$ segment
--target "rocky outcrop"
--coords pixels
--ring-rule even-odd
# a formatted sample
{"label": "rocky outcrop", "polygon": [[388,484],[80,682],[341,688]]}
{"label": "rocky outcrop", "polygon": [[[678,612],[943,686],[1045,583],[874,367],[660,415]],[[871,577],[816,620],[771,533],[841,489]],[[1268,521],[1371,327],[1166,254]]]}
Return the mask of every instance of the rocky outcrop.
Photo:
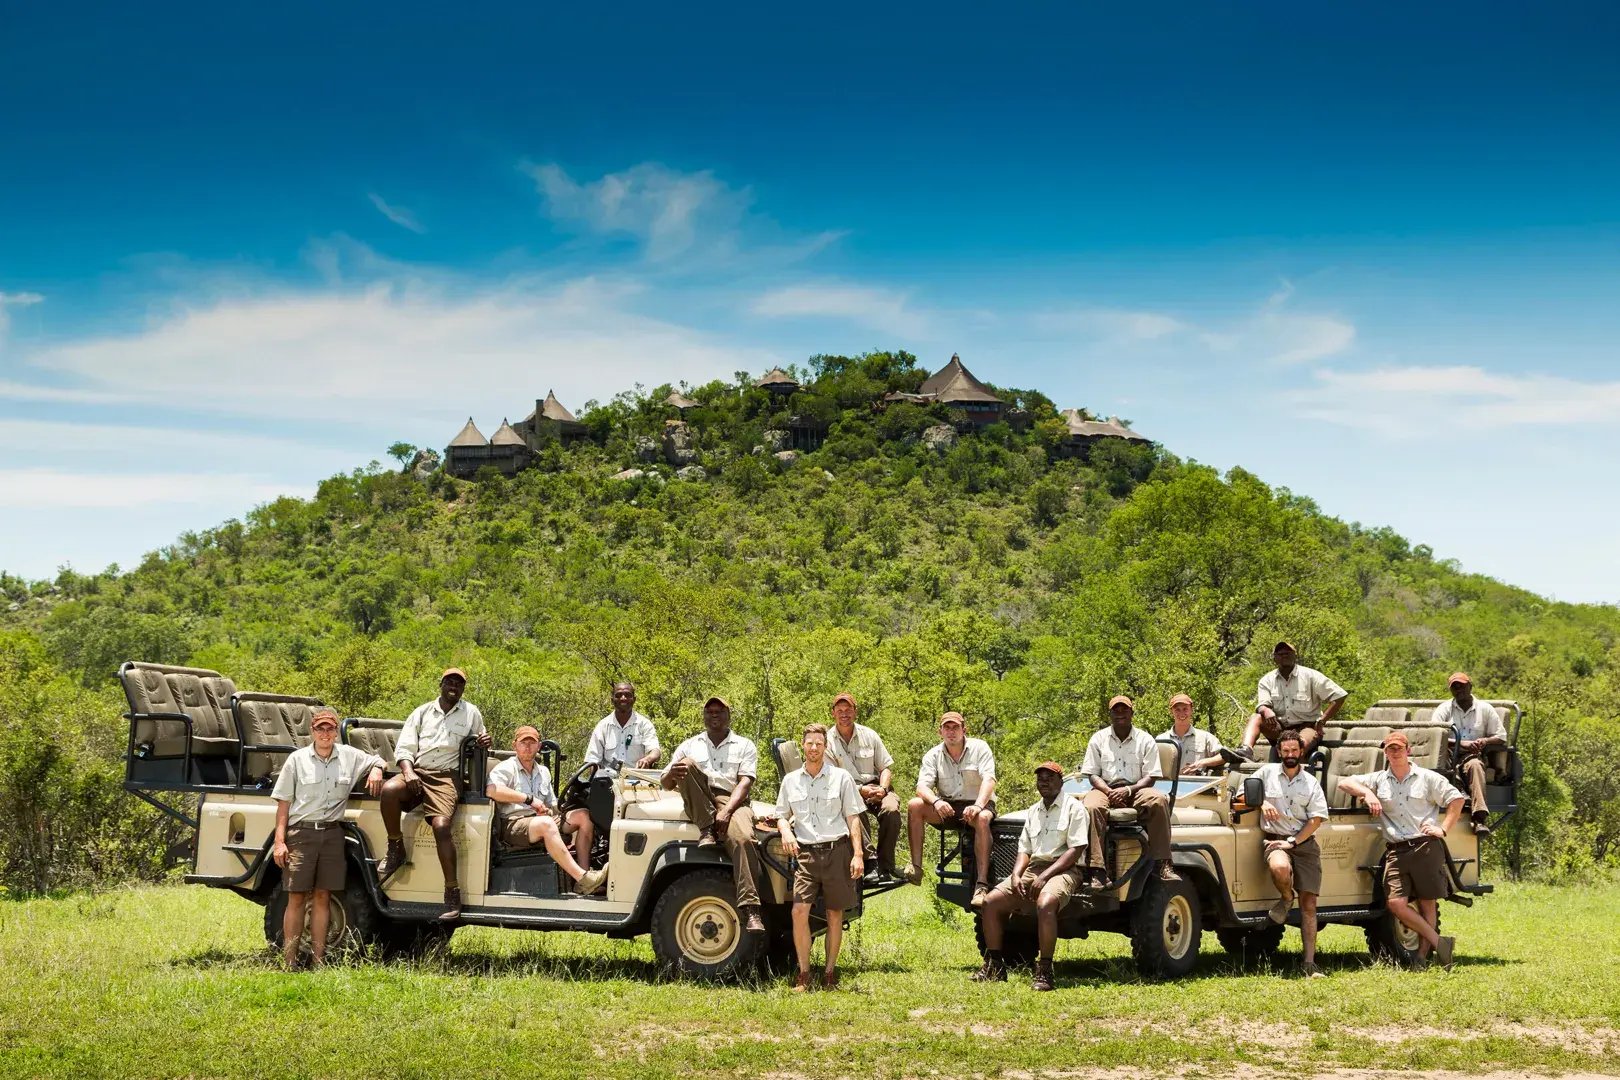
{"label": "rocky outcrop", "polygon": [[408,467],[409,474],[419,480],[424,480],[432,473],[440,467],[441,461],[440,455],[435,449],[420,449],[415,454]]}
{"label": "rocky outcrop", "polygon": [[790,432],[782,429],[767,429],[761,433],[762,444],[765,450],[774,454],[783,451],[790,450],[792,446],[792,437]]}
{"label": "rocky outcrop", "polygon": [[957,445],[958,438],[956,430],[949,425],[942,424],[929,427],[922,432],[921,441],[925,448],[940,453],[948,452]]}
{"label": "rocky outcrop", "polygon": [[700,465],[688,465],[677,470],[675,474],[678,479],[688,481],[701,481],[707,479],[707,471]]}
{"label": "rocky outcrop", "polygon": [[635,459],[639,462],[646,464],[656,462],[660,455],[660,448],[657,442],[648,436],[636,436],[633,443],[633,451]]}
{"label": "rocky outcrop", "polygon": [[628,481],[641,479],[646,475],[645,471],[638,468],[629,468],[613,475],[610,479]]}
{"label": "rocky outcrop", "polygon": [[797,464],[799,460],[799,452],[792,450],[783,450],[777,452],[772,455],[780,467],[784,469],[790,468]]}
{"label": "rocky outcrop", "polygon": [[666,425],[663,441],[663,450],[666,461],[673,466],[680,467],[693,465],[698,458],[695,435],[684,422],[673,422]]}

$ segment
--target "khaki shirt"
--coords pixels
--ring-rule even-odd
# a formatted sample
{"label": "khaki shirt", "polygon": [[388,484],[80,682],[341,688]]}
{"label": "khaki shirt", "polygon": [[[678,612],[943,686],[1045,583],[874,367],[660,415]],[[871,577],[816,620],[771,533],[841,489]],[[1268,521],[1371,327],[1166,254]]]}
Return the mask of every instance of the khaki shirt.
{"label": "khaki shirt", "polygon": [[1159,740],[1168,739],[1177,743],[1180,748],[1180,766],[1185,768],[1194,762],[1215,756],[1222,748],[1222,744],[1216,735],[1209,730],[1191,726],[1187,734],[1183,736],[1176,736],[1173,726],[1160,735]]}
{"label": "khaki shirt", "polygon": [[302,747],[286,757],[271,793],[274,800],[290,803],[288,818],[289,824],[336,822],[343,819],[349,796],[356,784],[374,768],[385,768],[383,760],[358,748],[342,744],[334,744],[331,754],[324,760],[317,755],[313,745]]}
{"label": "khaki shirt", "polygon": [[1430,824],[1439,825],[1446,807],[1464,796],[1440,774],[1420,766],[1411,766],[1405,781],[1397,780],[1389,769],[1353,776],[1349,779],[1368,788],[1382,804],[1382,813],[1379,819],[1387,842],[1412,840],[1422,835],[1422,826]]}
{"label": "khaki shirt", "polygon": [[714,745],[705,731],[689,738],[678,746],[665,770],[664,775],[680,760],[689,760],[704,773],[712,789],[725,792],[733,791],[741,777],[757,778],[758,751],[754,743],[732,730],[718,746]]}
{"label": "khaki shirt", "polygon": [[833,763],[850,774],[858,785],[875,784],[884,768],[892,768],[893,760],[882,739],[873,729],[856,723],[851,740],[845,744],[835,725],[828,730],[827,754]]}
{"label": "khaki shirt", "polygon": [[1265,803],[1278,811],[1281,816],[1274,822],[1261,819],[1262,828],[1267,833],[1285,838],[1295,836],[1312,819],[1326,820],[1330,814],[1324,791],[1319,781],[1302,766],[1291,780],[1281,763],[1268,763],[1260,767],[1255,774],[1263,781],[1265,788]]}
{"label": "khaki shirt", "polygon": [[1017,842],[1017,852],[1028,854],[1032,860],[1049,861],[1057,859],[1069,848],[1084,848],[1088,845],[1089,825],[1089,814],[1081,800],[1069,794],[1061,794],[1050,808],[1040,799],[1024,812],[1024,825]]}
{"label": "khaki shirt", "polygon": [[449,772],[459,768],[461,744],[465,738],[483,733],[486,728],[479,708],[464,700],[458,701],[448,713],[441,710],[436,697],[414,710],[406,720],[396,743],[395,762],[412,762],[415,768]]}
{"label": "khaki shirt", "polygon": [[1111,786],[1135,784],[1144,777],[1163,778],[1156,740],[1145,730],[1135,725],[1123,741],[1116,737],[1110,725],[1097,731],[1089,740],[1081,769],[1082,774],[1088,777],[1099,776]]}
{"label": "khaki shirt", "polygon": [[1471,708],[1465,711],[1460,708],[1454,700],[1444,702],[1434,710],[1431,718],[1433,722],[1450,724],[1458,741],[1470,741],[1492,737],[1506,738],[1506,731],[1499,711],[1492,705],[1475,697]]}
{"label": "khaki shirt", "polygon": [[633,710],[627,724],[621,725],[614,714],[610,713],[599,721],[592,734],[583,760],[583,764],[597,764],[601,775],[615,775],[622,766],[634,767],[636,762],[647,755],[659,752],[661,747],[654,725],[648,717]]}
{"label": "khaki shirt", "polygon": [[812,776],[804,767],[789,773],[783,780],[776,802],[778,816],[790,820],[794,837],[800,844],[816,844],[830,842],[849,835],[847,817],[865,811],[854,780],[847,771],[824,760],[820,773]]}
{"label": "khaki shirt", "polygon": [[984,780],[995,778],[995,760],[990,748],[983,740],[970,737],[965,739],[963,754],[959,761],[953,761],[947,751],[943,742],[928,750],[923,757],[918,778],[918,787],[932,789],[942,798],[949,800],[976,800]]}
{"label": "khaki shirt", "polygon": [[[487,783],[520,792],[528,799],[538,798],[546,807],[555,808],[557,802],[549,769],[536,758],[532,769],[525,773],[519,760],[515,755],[499,762],[488,772]],[[496,802],[497,814],[503,818],[521,818],[538,815],[534,808],[526,804]]]}
{"label": "khaki shirt", "polygon": [[1313,725],[1319,720],[1324,707],[1347,696],[1347,692],[1320,672],[1301,665],[1297,665],[1286,679],[1275,669],[1262,676],[1258,684],[1257,700],[1259,705],[1270,706],[1284,728]]}

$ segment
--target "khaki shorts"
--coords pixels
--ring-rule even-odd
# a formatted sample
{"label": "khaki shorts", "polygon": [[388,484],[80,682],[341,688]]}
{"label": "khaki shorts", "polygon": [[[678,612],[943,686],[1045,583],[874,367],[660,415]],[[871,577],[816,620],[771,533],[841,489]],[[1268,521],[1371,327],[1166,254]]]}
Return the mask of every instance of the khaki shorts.
{"label": "khaki shorts", "polygon": [[499,827],[499,837],[502,844],[510,850],[522,850],[536,846],[530,841],[529,826],[536,816],[531,814],[519,817],[502,817]]}
{"label": "khaki shorts", "polygon": [[[1044,895],[1057,897],[1060,911],[1067,906],[1080,887],[1080,873],[1081,867],[1078,863],[1068,871],[1050,878],[1036,897],[1027,898],[1018,895],[1013,888],[1013,880],[1010,875],[996,886],[992,893],[1004,893],[1011,896],[1011,910],[1033,914],[1037,908],[1037,900]],[[1028,866],[1025,876],[1031,880],[1056,860],[1032,860]]]}
{"label": "khaki shorts", "polygon": [[1444,841],[1435,837],[1425,837],[1415,842],[1390,844],[1386,852],[1383,864],[1385,894],[1387,898],[1442,899],[1451,896],[1452,888]]}
{"label": "khaki shorts", "polygon": [[853,847],[847,835],[830,844],[813,846],[801,844],[793,881],[792,900],[796,903],[812,903],[819,892],[828,910],[848,911],[857,905],[856,883],[850,876]]}
{"label": "khaki shorts", "polygon": [[335,823],[320,829],[298,824],[288,826],[286,842],[288,849],[283,877],[284,889],[290,893],[307,893],[315,889],[341,891],[346,885],[345,844],[341,824]]}
{"label": "khaki shorts", "polygon": [[416,769],[415,774],[420,781],[421,790],[417,796],[408,796],[400,803],[403,810],[411,810],[421,806],[425,817],[453,817],[461,794],[459,775],[453,772],[434,770]]}
{"label": "khaki shorts", "polygon": [[1281,840],[1269,839],[1264,842],[1264,852],[1268,858],[1275,851],[1285,851],[1289,856],[1293,874],[1295,892],[1320,895],[1323,875],[1319,845],[1313,836],[1290,850]]}

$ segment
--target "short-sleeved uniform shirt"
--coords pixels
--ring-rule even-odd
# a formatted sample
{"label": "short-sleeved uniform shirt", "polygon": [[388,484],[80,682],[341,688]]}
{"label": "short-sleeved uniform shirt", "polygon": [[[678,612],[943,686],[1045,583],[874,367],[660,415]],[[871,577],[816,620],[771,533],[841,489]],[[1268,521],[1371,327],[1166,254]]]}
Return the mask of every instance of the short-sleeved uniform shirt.
{"label": "short-sleeved uniform shirt", "polygon": [[[488,773],[487,782],[522,793],[528,799],[538,798],[547,808],[555,808],[557,802],[549,769],[536,758],[530,771],[524,771],[516,755],[499,761]],[[537,815],[533,807],[526,804],[496,803],[497,814],[503,818],[521,818]]]}
{"label": "short-sleeved uniform shirt", "polygon": [[479,708],[465,700],[458,701],[448,712],[442,711],[436,698],[414,709],[406,720],[396,743],[395,762],[411,761],[415,768],[446,772],[454,771],[460,766],[460,747],[465,738],[483,733],[486,727]]}
{"label": "short-sleeved uniform shirt", "polygon": [[1087,846],[1089,831],[1089,814],[1081,800],[1068,794],[1061,794],[1050,807],[1041,799],[1024,812],[1024,826],[1018,837],[1017,850],[1030,856],[1033,861],[1054,861],[1070,848],[1079,848]]}
{"label": "short-sleeved uniform shirt", "polygon": [[1254,774],[1264,782],[1266,804],[1276,809],[1281,816],[1274,822],[1262,820],[1262,828],[1268,833],[1285,838],[1292,837],[1299,833],[1311,819],[1328,819],[1329,810],[1324,791],[1316,777],[1302,767],[1291,779],[1281,763],[1269,763],[1261,766]]}
{"label": "short-sleeved uniform shirt", "polygon": [[593,731],[583,760],[583,764],[597,764],[602,775],[616,775],[619,769],[626,766],[634,767],[635,762],[650,754],[657,753],[661,748],[655,727],[650,719],[637,711],[632,711],[630,718],[623,726],[612,712],[599,721]]}
{"label": "short-sleeved uniform shirt", "polygon": [[918,778],[918,786],[930,789],[946,800],[976,800],[983,781],[995,779],[995,760],[990,748],[983,740],[970,737],[965,739],[963,753],[960,760],[952,760],[943,742],[929,749],[923,757]]}
{"label": "short-sleeved uniform shirt", "polygon": [[1222,744],[1216,735],[1209,730],[1191,726],[1186,735],[1176,735],[1173,723],[1170,728],[1160,735],[1159,739],[1168,739],[1177,743],[1180,748],[1180,763],[1183,768],[1194,762],[1215,756],[1222,749]]}
{"label": "short-sleeved uniform shirt", "polygon": [[1081,770],[1085,776],[1099,776],[1111,786],[1135,784],[1145,776],[1163,778],[1157,742],[1146,730],[1134,726],[1123,740],[1116,737],[1111,725],[1098,730],[1089,740]]}
{"label": "short-sleeved uniform shirt", "polygon": [[1464,796],[1441,774],[1419,766],[1412,766],[1404,780],[1398,780],[1389,769],[1353,776],[1349,779],[1368,788],[1383,805],[1379,820],[1387,842],[1397,842],[1415,839],[1423,835],[1422,827],[1429,824],[1440,825],[1445,807]]}
{"label": "short-sleeved uniform shirt", "polygon": [[354,786],[370,769],[386,767],[381,758],[355,747],[334,743],[331,754],[325,759],[319,758],[312,743],[287,755],[271,793],[274,799],[289,803],[289,824],[309,824],[341,821]]}
{"label": "short-sleeved uniform shirt", "polygon": [[1316,724],[1326,706],[1347,696],[1344,689],[1320,672],[1302,665],[1297,665],[1286,679],[1275,668],[1259,679],[1257,696],[1258,704],[1270,707],[1284,728],[1302,727]]}
{"label": "short-sleeved uniform shirt", "polygon": [[1489,703],[1475,698],[1471,707],[1465,711],[1453,700],[1444,702],[1434,710],[1430,720],[1437,723],[1446,723],[1451,726],[1459,742],[1494,737],[1506,739],[1506,731],[1499,711]]}
{"label": "short-sleeved uniform shirt", "polygon": [[851,739],[846,743],[839,734],[835,725],[829,730],[827,738],[827,755],[833,763],[850,774],[858,785],[868,785],[876,783],[883,769],[892,767],[893,759],[880,736],[873,729],[856,723]]}
{"label": "short-sleeved uniform shirt", "polygon": [[667,776],[670,767],[682,759],[689,760],[705,774],[712,789],[725,792],[733,791],[741,777],[757,778],[758,751],[754,743],[732,730],[717,746],[704,731],[687,739],[678,746],[664,772]]}
{"label": "short-sleeved uniform shirt", "polygon": [[776,803],[777,814],[790,820],[794,837],[801,844],[827,843],[849,835],[847,817],[863,812],[865,807],[853,778],[843,769],[825,761],[818,774],[812,775],[804,768],[788,773],[781,784]]}

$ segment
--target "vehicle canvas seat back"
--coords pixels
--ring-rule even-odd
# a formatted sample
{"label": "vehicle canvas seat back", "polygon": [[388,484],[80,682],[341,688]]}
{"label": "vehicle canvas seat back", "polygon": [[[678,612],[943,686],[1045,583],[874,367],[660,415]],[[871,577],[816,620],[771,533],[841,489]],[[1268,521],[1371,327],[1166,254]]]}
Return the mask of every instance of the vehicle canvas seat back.
{"label": "vehicle canvas seat back", "polygon": [[386,772],[392,774],[398,771],[395,756],[397,740],[403,726],[402,722],[363,717],[347,718],[344,724],[344,740],[347,744],[377,756],[386,763]]}
{"label": "vehicle canvas seat back", "polygon": [[166,714],[171,717],[186,716],[190,721],[189,749],[193,758],[235,758],[240,744],[228,705],[235,684],[214,670],[132,662],[121,667],[120,676],[134,726],[134,741],[137,753],[152,758],[184,757],[188,747],[186,725],[176,719],[161,719]]}
{"label": "vehicle canvas seat back", "polygon": [[1449,728],[1444,725],[1426,724],[1409,724],[1400,729],[1407,735],[1410,746],[1410,759],[1414,765],[1433,770],[1440,770],[1446,750]]}
{"label": "vehicle canvas seat back", "polygon": [[319,699],[270,694],[240,693],[233,698],[232,706],[243,736],[243,783],[265,784],[274,780],[287,754],[311,743],[310,722],[315,709],[323,704]]}
{"label": "vehicle canvas seat back", "polygon": [[1370,742],[1352,742],[1329,748],[1326,775],[1323,787],[1330,809],[1350,809],[1356,804],[1351,794],[1339,792],[1339,781],[1346,777],[1375,771],[1384,767],[1384,757],[1380,745]]}
{"label": "vehicle canvas seat back", "polygon": [[771,740],[770,751],[778,766],[780,778],[784,779],[790,773],[803,767],[802,747],[791,740],[778,737]]}
{"label": "vehicle canvas seat back", "polygon": [[1176,744],[1160,740],[1157,744],[1159,759],[1160,770],[1164,778],[1169,779],[1175,777],[1179,771],[1178,764],[1178,748]]}

